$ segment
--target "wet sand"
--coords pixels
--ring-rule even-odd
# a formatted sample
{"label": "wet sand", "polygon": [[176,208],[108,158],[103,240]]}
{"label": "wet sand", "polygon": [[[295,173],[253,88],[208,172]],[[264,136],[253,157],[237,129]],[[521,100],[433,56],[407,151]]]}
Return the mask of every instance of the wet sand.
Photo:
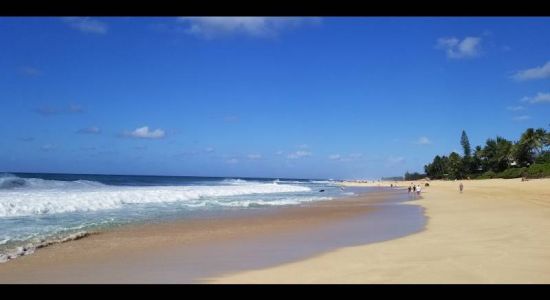
{"label": "wet sand", "polygon": [[425,223],[423,209],[419,206],[401,201],[407,200],[406,191],[393,189],[371,192],[358,196],[314,203],[302,206],[242,211],[227,214],[223,217],[213,216],[166,223],[135,225],[98,233],[82,239],[52,246],[38,250],[35,254],[18,258],[0,265],[0,283],[181,283],[206,282],[221,275],[241,271],[265,268],[301,260],[343,247],[366,244],[399,237],[423,230]]}
{"label": "wet sand", "polygon": [[[424,207],[428,220],[426,230],[400,238],[356,247],[346,247],[300,261],[258,270],[228,274],[217,278],[212,282],[223,283],[546,283],[550,283],[550,179],[540,179],[523,182],[519,179],[464,180],[464,192],[459,194],[457,181],[431,181],[429,187],[423,187],[422,199],[415,202]],[[347,183],[356,186],[388,186],[397,182],[371,182],[367,183]],[[406,187],[410,182],[397,184]]]}

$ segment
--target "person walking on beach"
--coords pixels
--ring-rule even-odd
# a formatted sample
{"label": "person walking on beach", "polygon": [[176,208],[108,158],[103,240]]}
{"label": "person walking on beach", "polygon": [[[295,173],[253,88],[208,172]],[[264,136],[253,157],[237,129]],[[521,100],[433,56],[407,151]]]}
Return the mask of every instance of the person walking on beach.
{"label": "person walking on beach", "polygon": [[420,195],[421,193],[421,187],[419,184],[416,190],[417,190],[417,195]]}
{"label": "person walking on beach", "polygon": [[463,188],[464,188],[462,181],[459,185],[460,194],[461,193],[463,192]]}
{"label": "person walking on beach", "polygon": [[408,188],[408,192],[410,195],[412,188],[410,185]]}

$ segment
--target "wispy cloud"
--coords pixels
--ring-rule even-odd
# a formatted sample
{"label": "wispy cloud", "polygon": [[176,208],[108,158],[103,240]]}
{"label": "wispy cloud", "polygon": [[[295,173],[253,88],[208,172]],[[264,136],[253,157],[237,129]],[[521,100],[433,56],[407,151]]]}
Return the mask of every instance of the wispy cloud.
{"label": "wispy cloud", "polygon": [[348,162],[356,160],[362,157],[362,154],[360,153],[353,153],[346,155],[336,154],[332,154],[327,157],[331,160],[343,162]]}
{"label": "wispy cloud", "polygon": [[18,69],[19,74],[30,77],[36,77],[42,75],[42,71],[36,68],[28,66],[23,66]]}
{"label": "wispy cloud", "polygon": [[32,109],[32,111],[36,113],[44,116],[48,116],[66,114],[76,114],[85,112],[85,110],[82,106],[76,105],[73,104],[63,108],[61,107],[48,106],[48,105]]}
{"label": "wispy cloud", "polygon": [[209,153],[211,153],[215,151],[215,148],[211,147],[206,147],[204,150],[204,152]]}
{"label": "wispy cloud", "polygon": [[419,145],[428,145],[432,143],[431,140],[428,140],[430,139],[424,136],[423,136],[419,138],[415,143]]}
{"label": "wispy cloud", "polygon": [[107,33],[108,29],[108,25],[105,23],[90,17],[66,17],[62,19],[66,23],[72,28],[86,33],[98,34],[102,35]]}
{"label": "wispy cloud", "polygon": [[207,39],[212,39],[218,37],[240,34],[255,37],[268,37],[275,36],[284,29],[292,27],[296,27],[303,24],[319,24],[321,19],[317,18],[281,17],[179,17],[178,22],[188,25],[185,29],[186,33],[198,36]]}
{"label": "wispy cloud", "polygon": [[544,66],[536,67],[516,72],[512,77],[514,79],[520,81],[533,80],[538,79],[542,79],[550,77],[550,60],[543,65]]}
{"label": "wispy cloud", "polygon": [[520,105],[518,106],[510,106],[506,107],[507,110],[512,111],[518,111],[525,110],[525,107]]}
{"label": "wispy cloud", "polygon": [[145,139],[160,139],[165,137],[165,131],[161,129],[150,130],[148,126],[145,126],[138,128],[133,131],[129,132],[126,132],[122,135],[129,137]]}
{"label": "wispy cloud", "polygon": [[262,155],[260,154],[248,154],[247,157],[249,160],[257,160],[262,158]]}
{"label": "wispy cloud", "polygon": [[229,164],[237,164],[239,162],[238,159],[234,158],[233,158],[226,160],[226,163]]}
{"label": "wispy cloud", "polygon": [[44,144],[46,145],[42,145],[40,149],[43,151],[48,152],[56,149],[56,146],[51,144]]}
{"label": "wispy cloud", "polygon": [[287,155],[287,158],[292,159],[297,159],[305,157],[311,156],[311,152],[302,150],[301,150],[294,152]]}
{"label": "wispy cloud", "polygon": [[101,132],[100,128],[99,128],[96,126],[92,126],[90,127],[84,128],[77,130],[77,133],[82,134],[100,134]]}
{"label": "wispy cloud", "polygon": [[68,112],[73,113],[81,113],[85,111],[85,110],[82,106],[74,104],[70,104],[72,105],[69,105]]}
{"label": "wispy cloud", "polygon": [[339,154],[332,154],[327,157],[331,160],[339,160],[341,157],[341,155]]}
{"label": "wispy cloud", "polygon": [[518,116],[513,118],[514,121],[525,121],[530,119],[532,118],[528,115],[521,115],[523,116]]}
{"label": "wispy cloud", "polygon": [[444,50],[446,53],[448,58],[456,59],[467,58],[472,58],[480,55],[480,51],[482,38],[478,37],[466,37],[461,40],[455,37],[446,37],[444,38],[439,38],[437,42],[436,48]]}
{"label": "wispy cloud", "polygon": [[531,104],[550,103],[550,93],[542,93],[540,92],[535,95],[536,96],[528,97],[524,97],[520,100],[523,102],[526,102]]}
{"label": "wispy cloud", "polygon": [[280,150],[279,150],[274,153],[277,155],[282,155],[284,152]]}
{"label": "wispy cloud", "polygon": [[352,153],[348,155],[350,158],[355,159],[361,158],[364,155],[361,153]]}
{"label": "wispy cloud", "polygon": [[401,164],[401,163],[405,162],[405,158],[401,156],[393,157],[395,156],[391,156],[387,158],[387,160],[388,164],[393,165],[397,164]]}

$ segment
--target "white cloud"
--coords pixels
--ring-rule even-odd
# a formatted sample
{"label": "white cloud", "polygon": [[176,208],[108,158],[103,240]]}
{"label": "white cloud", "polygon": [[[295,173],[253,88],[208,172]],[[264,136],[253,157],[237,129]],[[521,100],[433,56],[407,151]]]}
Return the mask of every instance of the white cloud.
{"label": "white cloud", "polygon": [[317,18],[278,17],[248,17],[182,17],[178,18],[178,22],[185,23],[189,25],[185,30],[187,33],[210,39],[221,36],[226,36],[234,34],[242,34],[257,37],[264,37],[273,36],[283,29],[289,27],[295,27],[305,23],[319,23],[321,19]]}
{"label": "white cloud", "polygon": [[88,33],[99,34],[106,34],[108,30],[108,27],[106,23],[93,19],[89,17],[67,17],[62,19],[71,27],[82,32]]}
{"label": "white cloud", "polygon": [[512,111],[520,111],[525,109],[525,107],[520,105],[518,106],[509,106],[505,109]]}
{"label": "white cloud", "polygon": [[282,155],[283,153],[284,152],[280,150],[275,153],[277,155]]}
{"label": "white cloud", "polygon": [[514,121],[523,121],[531,119],[531,117],[527,115],[521,115],[523,116],[518,116],[513,118]]}
{"label": "white cloud", "polygon": [[212,147],[206,147],[204,150],[204,152],[209,153],[213,152],[216,150]]}
{"label": "white cloud", "polygon": [[447,57],[455,59],[475,57],[479,55],[480,51],[481,38],[477,37],[466,37],[462,40],[455,37],[449,37],[445,38],[439,38],[437,42],[437,48],[442,49],[446,51]]}
{"label": "white cloud", "polygon": [[300,150],[295,152],[294,152],[287,155],[287,158],[292,159],[299,159],[299,158],[311,156],[311,152],[306,151],[302,150]]}
{"label": "white cloud", "polygon": [[234,164],[238,163],[238,160],[236,158],[233,158],[226,160],[226,163],[230,164]]}
{"label": "white cloud", "polygon": [[91,126],[93,127],[83,128],[78,130],[77,133],[84,134],[100,134],[101,132],[100,128],[96,127],[97,126]]}
{"label": "white cloud", "polygon": [[524,97],[520,100],[523,102],[527,102],[531,104],[544,103],[550,103],[550,93],[543,93],[539,92],[538,94],[532,97]]}
{"label": "white cloud", "polygon": [[150,131],[148,126],[143,126],[145,127],[138,128],[131,132],[125,135],[130,136],[136,138],[157,139],[164,138],[165,136],[165,131],[161,129],[157,129],[153,131]]}
{"label": "white cloud", "polygon": [[337,160],[341,158],[341,155],[339,154],[331,154],[333,155],[329,155],[329,159],[332,160]]}
{"label": "white cloud", "polygon": [[541,79],[545,78],[550,77],[550,61],[547,62],[547,63],[542,66],[524,70],[520,71],[519,71],[511,77],[515,79],[521,81],[537,79]]}
{"label": "white cloud", "polygon": [[251,154],[247,155],[248,159],[253,160],[261,159],[262,157],[262,155],[260,154]]}
{"label": "white cloud", "polygon": [[427,145],[432,143],[427,137],[423,136],[419,138],[416,142],[416,144],[423,145]]}
{"label": "white cloud", "polygon": [[299,149],[306,149],[310,147],[306,144],[301,144],[297,146]]}

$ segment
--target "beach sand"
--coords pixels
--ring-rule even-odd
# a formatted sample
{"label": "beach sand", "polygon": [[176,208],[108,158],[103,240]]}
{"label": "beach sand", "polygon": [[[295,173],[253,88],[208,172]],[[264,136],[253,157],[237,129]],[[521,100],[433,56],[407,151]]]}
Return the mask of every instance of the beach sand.
{"label": "beach sand", "polygon": [[[384,203],[395,195],[407,193],[397,189],[372,193],[368,196],[315,203],[302,207],[289,207],[243,215],[157,224],[136,225],[100,233],[86,238],[41,249],[36,253],[0,265],[0,283],[179,283],[196,282],[219,283],[550,283],[550,179],[532,180],[522,183],[520,179],[464,181],[464,194],[458,191],[458,181],[431,181],[429,187],[424,187],[421,199],[398,204],[394,208],[418,208],[417,214],[427,216],[427,224],[397,219],[393,213],[383,215],[373,203]],[[345,183],[349,185],[384,187],[397,182]],[[390,232],[397,229],[390,237],[377,234]],[[402,188],[410,183],[399,182]]]}
{"label": "beach sand", "polygon": [[[429,187],[423,188],[422,199],[414,202],[424,207],[428,220],[427,229],[419,233],[388,241],[360,246],[344,248],[304,260],[264,269],[235,273],[215,278],[210,282],[221,283],[550,283],[550,179],[542,179],[523,182],[519,179],[494,179],[490,180],[465,180],[463,194],[458,191],[459,181],[431,181]],[[389,186],[390,182],[374,182],[363,184],[351,183],[347,185],[380,186]],[[409,182],[401,182],[402,186],[407,186]]]}
{"label": "beach sand", "polygon": [[[286,207],[263,210],[236,211],[224,217],[218,216],[155,224],[134,225],[103,232],[81,239],[40,249],[34,254],[18,258],[0,265],[0,283],[180,283],[201,282],[205,279],[223,273],[268,267],[302,259],[345,246],[362,244],[401,236],[424,229],[425,220],[420,207],[412,205],[391,205],[396,209],[410,208],[404,213],[396,211],[402,217],[413,216],[404,220],[395,220],[387,216],[397,215],[389,208],[377,208],[376,202],[385,204],[396,196],[403,197],[403,191],[370,192],[361,196],[312,203],[304,206]],[[408,224],[406,228],[401,228],[403,224]]]}

